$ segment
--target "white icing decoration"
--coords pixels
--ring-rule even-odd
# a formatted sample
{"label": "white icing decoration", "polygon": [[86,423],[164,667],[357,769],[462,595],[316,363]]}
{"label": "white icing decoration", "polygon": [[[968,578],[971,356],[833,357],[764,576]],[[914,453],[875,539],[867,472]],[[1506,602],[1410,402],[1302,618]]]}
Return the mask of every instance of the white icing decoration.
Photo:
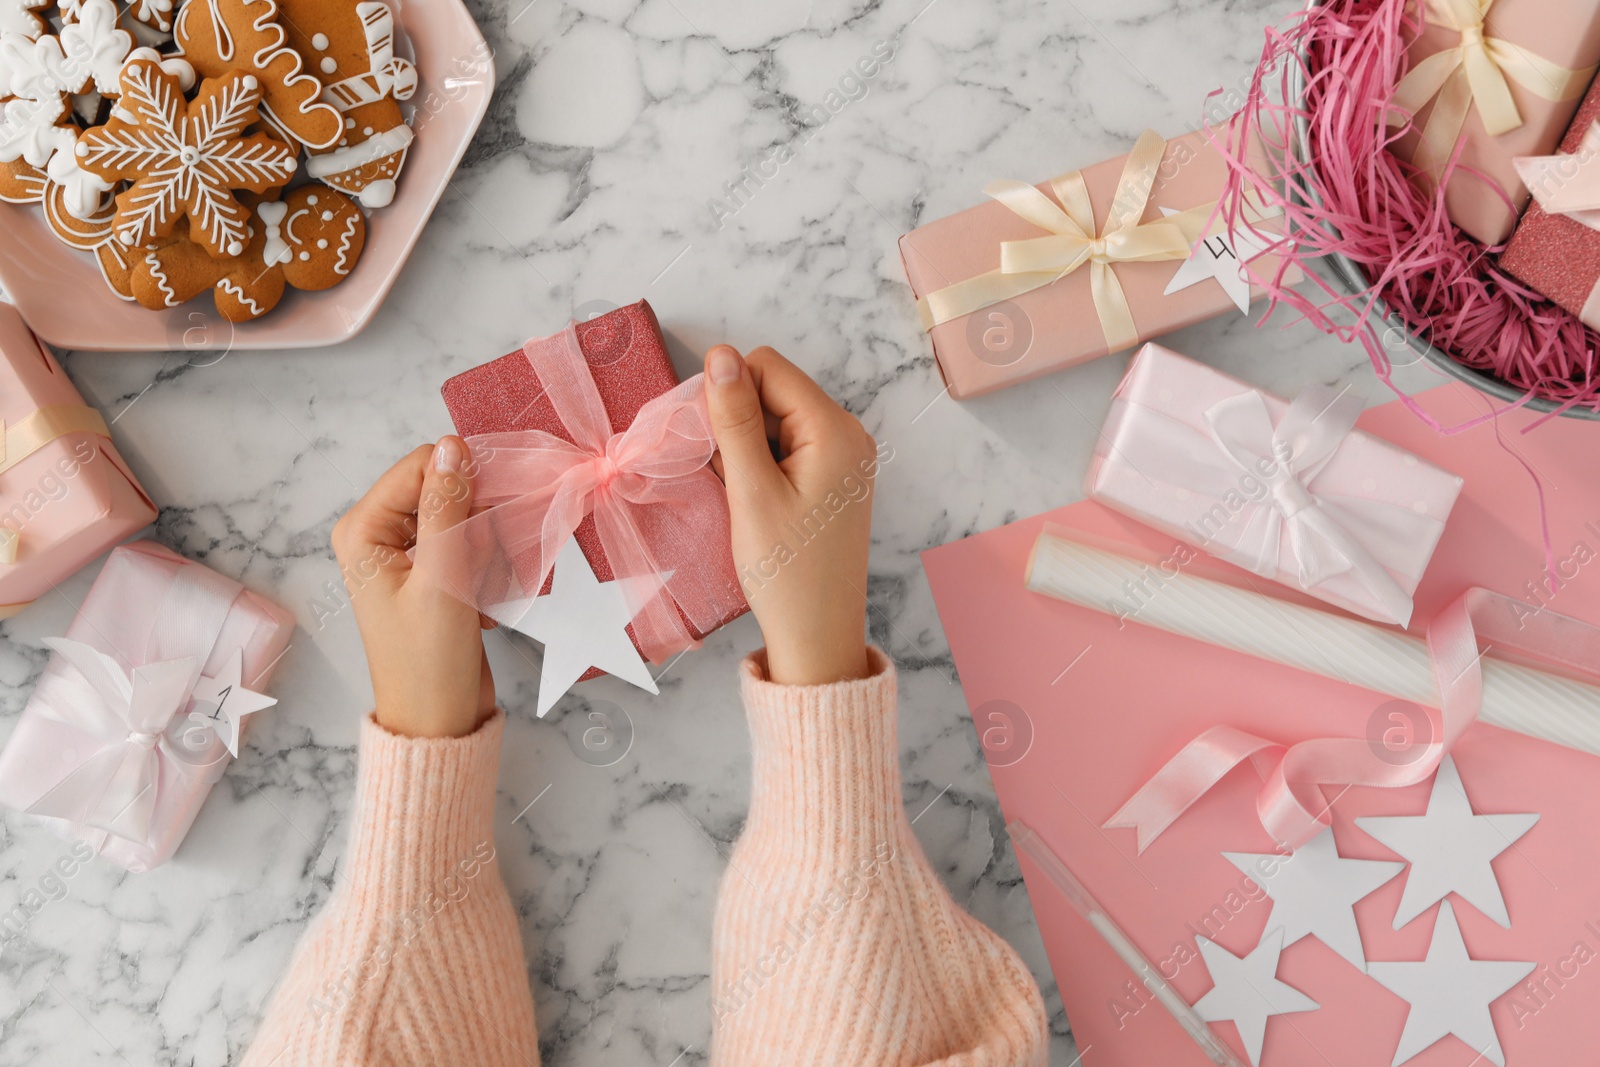
{"label": "white icing decoration", "polygon": [[321,220],[325,222],[332,220],[335,214],[331,211],[324,210],[321,215]]}
{"label": "white icing decoration", "polygon": [[318,197],[314,194],[309,194],[306,199],[307,204],[313,206],[318,203]]}
{"label": "white icing decoration", "polygon": [[45,29],[44,24],[36,13],[38,9],[48,6],[48,0],[41,2],[37,0],[0,0],[0,34],[15,35],[31,39],[38,37]]}
{"label": "white icing decoration", "polygon": [[356,232],[359,216],[357,212],[352,212],[348,219],[338,247],[338,258],[333,268],[335,273],[343,276],[348,274],[354,265],[348,261],[348,254],[351,250],[353,239]]}
{"label": "white icing decoration", "polygon": [[228,245],[226,250],[228,255],[233,256],[238,256],[242,254],[243,250],[243,245],[237,241],[233,241]]}
{"label": "white icing decoration", "polygon": [[311,40],[312,46],[317,50],[322,51],[328,48],[330,43],[329,38],[324,34],[319,32],[314,34]]}
{"label": "white icing decoration", "polygon": [[254,300],[246,295],[244,288],[231,280],[224,277],[219,283],[220,288],[237,299],[248,308],[253,316],[258,316],[264,313],[259,304]]}
{"label": "white icing decoration", "polygon": [[325,250],[328,246],[328,241],[325,239],[320,239],[316,242],[318,250]]}
{"label": "white icing decoration", "polygon": [[165,306],[172,307],[178,304],[175,291],[170,287],[168,278],[161,268],[160,261],[155,251],[146,253],[145,262],[151,276],[155,281],[164,298]]}
{"label": "white icing decoration", "polygon": [[363,128],[363,136],[370,138],[374,133],[374,127],[368,126]]}
{"label": "white icing decoration", "polygon": [[118,93],[120,68],[134,44],[132,35],[117,27],[117,9],[111,0],[83,0],[76,21],[63,26],[58,35],[44,35],[33,41],[21,35],[0,35],[0,94],[41,101],[62,93],[77,93],[89,84],[104,95]]}
{"label": "white icing decoration", "polygon": [[[138,61],[156,62],[164,73],[178,78],[181,89],[186,93],[195,87],[197,80],[196,72],[192,64],[181,56],[165,56],[153,48],[141,47],[130,52],[123,66]],[[128,116],[123,121],[132,121],[134,117]]]}
{"label": "white icing decoration", "polygon": [[[287,135],[292,143],[297,141],[315,148],[329,147],[337,136],[336,114],[331,106],[320,101],[320,82],[304,71],[303,60],[299,53],[287,45],[276,0],[240,0],[246,8],[259,8],[250,27],[264,42],[250,58],[250,68],[279,82],[293,95],[299,90],[300,100],[288,114],[278,114],[266,98],[261,103],[262,118],[272,122]],[[218,0],[208,0],[217,34],[227,33],[216,6]],[[176,34],[180,44],[189,37],[182,23],[187,14],[187,6]],[[319,123],[334,131],[330,136],[315,132]],[[233,51],[231,37],[225,54],[218,57],[226,62]]]}
{"label": "white icing decoration", "polygon": [[347,117],[345,120],[345,125],[346,129],[353,129],[355,125],[355,119]]}
{"label": "white icing decoration", "polygon": [[43,168],[60,145],[63,134],[69,142],[74,139],[71,130],[55,125],[66,113],[66,100],[58,94],[44,101],[12,99],[0,106],[0,162],[10,163],[20,158],[33,168]]}
{"label": "white icing decoration", "polygon": [[337,71],[338,67],[337,61],[332,57],[324,57],[319,64],[321,71],[325,74],[331,75]]}
{"label": "white icing decoration", "polygon": [[287,210],[287,205],[277,202],[266,201],[258,206],[257,212],[263,223],[266,239],[263,256],[265,263],[269,266],[289,262],[292,254],[282,235],[281,226]]}
{"label": "white icing decoration", "polygon": [[247,74],[242,80],[243,87],[248,91],[253,91],[260,85],[255,76]]}
{"label": "white icing decoration", "polygon": [[376,134],[358,145],[340,149],[330,153],[310,156],[306,162],[306,171],[311,177],[322,179],[339,175],[344,172],[356,170],[408,149],[415,135],[409,127],[402,124]]}
{"label": "white icing decoration", "polygon": [[307,251],[301,251],[299,254],[299,259],[303,262],[309,261],[311,258],[311,254]]}
{"label": "white icing decoration", "polygon": [[230,29],[221,15],[217,0],[208,0],[208,6],[212,24],[215,44],[218,59],[224,62],[230,61],[233,57],[235,49],[235,44],[232,38]]}
{"label": "white icing decoration", "polygon": [[396,182],[391,178],[384,178],[369,183],[356,193],[357,198],[364,207],[375,209],[388,206],[392,201],[396,191]]}
{"label": "white icing decoration", "polygon": [[46,169],[49,179],[62,187],[64,205],[69,215],[81,221],[90,221],[104,202],[104,197],[114,185],[77,166],[77,154],[73,150],[76,139],[71,131],[63,128],[64,140],[51,157]]}
{"label": "white icing decoration", "polygon": [[138,21],[165,32],[172,28],[172,18],[173,0],[137,0],[129,6]]}

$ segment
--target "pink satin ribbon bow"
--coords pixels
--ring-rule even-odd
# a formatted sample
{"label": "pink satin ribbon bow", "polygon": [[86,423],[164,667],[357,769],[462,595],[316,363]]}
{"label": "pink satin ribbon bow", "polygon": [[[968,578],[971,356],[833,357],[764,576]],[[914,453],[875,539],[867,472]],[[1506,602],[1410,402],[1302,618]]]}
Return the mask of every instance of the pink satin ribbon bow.
{"label": "pink satin ribbon bow", "polygon": [[475,435],[466,439],[472,455],[475,503],[488,508],[446,532],[435,560],[447,591],[485,612],[499,603],[539,594],[561,548],[587,515],[591,514],[614,580],[644,592],[631,598],[632,628],[643,655],[658,663],[698,643],[690,626],[703,633],[713,629],[743,597],[735,583],[712,581],[706,558],[731,543],[725,489],[707,465],[716,449],[700,375],[647,402],[627,429],[615,435],[573,328],[529,343],[523,349],[572,442],[538,429]]}
{"label": "pink satin ribbon bow", "polygon": [[45,676],[37,693],[46,713],[31,729],[43,731],[42,750],[89,754],[26,809],[29,813],[60,818],[141,844],[149,840],[163,783],[175,775],[219,776],[227,763],[227,750],[204,716],[191,711],[192,727],[181,728],[195,687],[241,585],[199,566],[180,568],[157,613],[149,644],[150,661],[126,670],[116,658],[84,642],[65,639],[45,640],[69,669]]}
{"label": "pink satin ribbon bow", "polygon": [[1104,824],[1104,828],[1133,828],[1140,853],[1235,767],[1249,760],[1263,781],[1256,799],[1257,816],[1268,834],[1282,847],[1295,850],[1331,825],[1330,806],[1322,787],[1404,787],[1425,781],[1477,717],[1482,697],[1480,636],[1501,652],[1519,653],[1552,662],[1570,672],[1592,676],[1600,649],[1600,631],[1575,619],[1546,612],[1531,615],[1521,603],[1480,588],[1470,589],[1439,613],[1428,629],[1427,642],[1440,699],[1438,712],[1429,711],[1429,736],[1400,764],[1381,758],[1372,740],[1353,737],[1323,737],[1286,745],[1228,726],[1211,727],[1189,742]]}

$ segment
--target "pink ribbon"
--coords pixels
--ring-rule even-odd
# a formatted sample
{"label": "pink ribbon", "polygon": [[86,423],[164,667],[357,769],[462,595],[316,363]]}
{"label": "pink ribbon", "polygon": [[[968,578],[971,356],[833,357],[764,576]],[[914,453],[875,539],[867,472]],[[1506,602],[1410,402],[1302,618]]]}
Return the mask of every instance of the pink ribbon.
{"label": "pink ribbon", "polygon": [[614,579],[638,591],[630,600],[634,637],[646,657],[658,663],[698,643],[692,630],[709,633],[742,599],[736,583],[713,580],[706,556],[731,543],[725,489],[707,465],[716,448],[700,375],[647,402],[625,432],[614,433],[572,326],[562,333],[529,342],[523,349],[571,442],[539,429],[475,435],[466,439],[472,455],[476,503],[487,508],[445,533],[435,560],[449,592],[483,611],[509,600],[539,594],[561,547],[590,514]]}
{"label": "pink ribbon", "polygon": [[1539,205],[1548,213],[1565,215],[1589,228],[1600,230],[1600,123],[1591,123],[1584,133],[1577,151],[1549,156],[1516,157],[1513,161],[1517,174]]}
{"label": "pink ribbon", "polygon": [[1315,738],[1287,746],[1229,726],[1211,727],[1189,742],[1104,824],[1104,828],[1134,828],[1140,853],[1232,770],[1248,759],[1263,780],[1255,802],[1259,820],[1273,840],[1289,850],[1299,847],[1331,825],[1330,807],[1322,787],[1404,787],[1427,780],[1478,715],[1482,697],[1480,637],[1499,651],[1544,661],[1574,674],[1591,675],[1600,659],[1600,630],[1576,619],[1547,612],[1532,614],[1519,602],[1481,588],[1472,588],[1443,609],[1428,627],[1427,642],[1440,700],[1439,710],[1429,714],[1430,740],[1417,749],[1416,758],[1400,766],[1382,759],[1367,739],[1346,737]]}

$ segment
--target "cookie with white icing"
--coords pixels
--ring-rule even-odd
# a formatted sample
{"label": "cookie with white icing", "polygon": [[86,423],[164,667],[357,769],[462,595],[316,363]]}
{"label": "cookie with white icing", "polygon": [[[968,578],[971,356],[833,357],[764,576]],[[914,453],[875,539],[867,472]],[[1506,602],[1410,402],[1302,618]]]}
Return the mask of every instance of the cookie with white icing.
{"label": "cookie with white icing", "polygon": [[0,200],[17,204],[41,205],[48,227],[59,239],[70,247],[93,254],[108,286],[121,299],[133,301],[129,252],[115,237],[114,224],[116,208],[109,194],[103,196],[95,211],[84,218],[76,217],[68,207],[73,194],[44,171],[18,159],[10,163],[0,163]]}
{"label": "cookie with white icing", "polygon": [[336,144],[309,152],[306,166],[307,174],[358,199],[366,209],[382,208],[392,202],[400,173],[414,136],[404,119],[399,102],[410,98],[418,85],[415,66],[395,54],[396,25],[393,10],[380,0],[281,0],[288,40],[323,86],[321,98],[341,112],[343,129]]}
{"label": "cookie with white icing", "polygon": [[342,282],[354,268],[364,246],[365,220],[358,206],[339,193],[315,184],[293,190],[280,201],[268,197],[242,198],[252,207],[251,238],[242,255],[231,259],[214,259],[188,237],[186,223],[159,247],[132,251],[134,297],[144,306],[159,309],[173,308],[211,289],[216,309],[226,319],[237,324],[259,318],[276,307],[289,287],[308,291],[326,289]]}

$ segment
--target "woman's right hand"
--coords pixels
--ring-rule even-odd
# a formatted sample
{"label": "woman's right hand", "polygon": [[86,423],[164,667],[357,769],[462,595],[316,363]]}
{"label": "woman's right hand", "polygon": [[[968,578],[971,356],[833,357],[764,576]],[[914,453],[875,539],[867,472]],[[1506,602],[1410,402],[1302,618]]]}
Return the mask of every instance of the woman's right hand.
{"label": "woman's right hand", "polygon": [[[868,676],[865,623],[872,484],[880,461],[879,449],[859,421],[826,395],[804,372],[768,346],[742,357],[732,346],[720,345],[708,351],[705,362],[707,396],[731,513],[733,554],[740,581],[766,642],[768,678],[778,684],[822,684]],[[769,439],[770,428],[783,458],[775,458]]]}

